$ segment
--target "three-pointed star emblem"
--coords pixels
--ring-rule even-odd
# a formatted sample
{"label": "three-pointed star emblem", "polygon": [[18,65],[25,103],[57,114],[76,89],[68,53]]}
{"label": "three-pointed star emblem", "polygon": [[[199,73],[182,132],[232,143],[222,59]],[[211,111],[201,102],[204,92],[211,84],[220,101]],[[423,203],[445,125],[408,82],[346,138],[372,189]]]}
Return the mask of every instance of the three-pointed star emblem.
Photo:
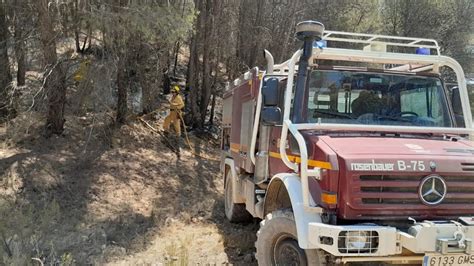
{"label": "three-pointed star emblem", "polygon": [[426,177],[421,181],[419,189],[419,195],[422,202],[428,205],[436,205],[442,202],[446,196],[447,190],[446,183],[442,177],[435,175],[431,175]]}

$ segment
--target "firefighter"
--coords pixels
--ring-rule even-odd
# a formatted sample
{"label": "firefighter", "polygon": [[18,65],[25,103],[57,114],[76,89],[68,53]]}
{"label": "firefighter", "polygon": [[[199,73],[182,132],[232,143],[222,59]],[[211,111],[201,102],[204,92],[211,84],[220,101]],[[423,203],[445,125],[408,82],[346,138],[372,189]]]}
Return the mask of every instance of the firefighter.
{"label": "firefighter", "polygon": [[171,89],[172,97],[170,101],[169,100],[170,106],[170,111],[169,115],[165,118],[163,126],[163,129],[167,132],[169,131],[171,123],[173,125],[175,132],[178,137],[181,135],[181,131],[180,122],[182,114],[182,110],[184,107],[184,103],[182,98],[180,94],[179,95],[180,90],[179,86],[175,86]]}

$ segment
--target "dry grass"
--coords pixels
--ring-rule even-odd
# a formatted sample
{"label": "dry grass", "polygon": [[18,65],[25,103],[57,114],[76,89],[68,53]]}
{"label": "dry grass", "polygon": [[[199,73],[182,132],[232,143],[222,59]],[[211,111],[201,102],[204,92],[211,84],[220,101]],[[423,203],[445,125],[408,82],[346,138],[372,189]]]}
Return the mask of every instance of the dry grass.
{"label": "dry grass", "polygon": [[50,237],[50,232],[54,231],[60,216],[60,209],[58,204],[53,201],[39,210],[28,204],[18,204],[18,202],[12,202],[8,199],[4,199],[0,201],[0,215],[2,218],[0,221],[0,264],[9,265],[29,265],[36,261],[47,262],[53,265],[59,264],[62,265],[72,265],[74,260],[71,254],[67,253],[58,254]]}
{"label": "dry grass", "polygon": [[[228,223],[223,213],[222,182],[219,171],[219,150],[208,140],[191,136],[194,152],[184,149],[180,159],[161,143],[159,135],[152,132],[139,121],[133,121],[119,128],[110,125],[108,114],[92,113],[78,117],[67,116],[65,135],[46,139],[41,136],[41,124],[31,115],[32,120],[19,116],[4,132],[8,143],[3,142],[0,151],[0,193],[2,205],[0,215],[9,219],[2,219],[3,238],[8,244],[2,253],[3,263],[23,263],[39,265],[31,258],[36,258],[47,264],[82,264],[147,265],[158,262],[167,265],[173,265],[237,263],[253,252],[256,224],[241,226]],[[156,128],[160,128],[160,121],[148,120]]]}

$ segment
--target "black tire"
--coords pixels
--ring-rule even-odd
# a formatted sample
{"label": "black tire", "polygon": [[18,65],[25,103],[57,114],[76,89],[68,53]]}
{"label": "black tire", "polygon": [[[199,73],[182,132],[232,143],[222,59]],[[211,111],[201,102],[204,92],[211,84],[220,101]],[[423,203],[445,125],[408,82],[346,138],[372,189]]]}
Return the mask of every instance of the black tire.
{"label": "black tire", "polygon": [[277,210],[267,215],[264,220],[261,221],[259,230],[257,233],[257,240],[255,244],[256,248],[256,258],[258,262],[258,265],[298,265],[323,266],[327,265],[325,257],[323,252],[319,250],[305,250],[300,248],[298,244],[296,226],[292,210]]}
{"label": "black tire", "polygon": [[230,172],[227,168],[225,174],[226,176],[224,201],[225,209],[225,214],[227,218],[230,222],[236,223],[247,222],[251,221],[253,218],[249,212],[245,209],[245,204],[239,204],[233,203],[232,196],[233,187],[232,178],[230,175]]}

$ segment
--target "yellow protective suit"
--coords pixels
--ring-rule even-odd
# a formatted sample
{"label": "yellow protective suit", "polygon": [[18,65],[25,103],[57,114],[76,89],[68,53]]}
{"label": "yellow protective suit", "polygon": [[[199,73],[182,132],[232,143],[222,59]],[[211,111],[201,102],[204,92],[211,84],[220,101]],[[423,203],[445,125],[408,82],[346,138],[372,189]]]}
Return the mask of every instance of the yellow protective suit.
{"label": "yellow protective suit", "polygon": [[163,126],[164,131],[169,131],[170,125],[173,124],[175,132],[179,136],[181,135],[180,122],[181,110],[185,107],[184,102],[182,98],[179,94],[175,94],[170,101],[170,111],[169,115],[165,118]]}

